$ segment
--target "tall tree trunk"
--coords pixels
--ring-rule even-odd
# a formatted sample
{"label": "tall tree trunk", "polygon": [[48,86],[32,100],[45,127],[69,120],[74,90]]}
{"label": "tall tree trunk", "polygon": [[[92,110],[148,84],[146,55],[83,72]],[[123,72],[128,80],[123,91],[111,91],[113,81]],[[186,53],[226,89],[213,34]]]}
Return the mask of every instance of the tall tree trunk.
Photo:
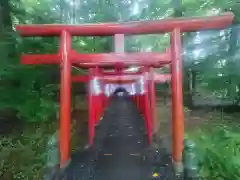
{"label": "tall tree trunk", "polygon": [[11,11],[10,1],[8,0],[2,0],[4,1],[0,1],[0,9],[1,25],[4,29],[10,31],[8,30],[12,31],[12,26]]}
{"label": "tall tree trunk", "polygon": [[172,0],[173,5],[174,9],[174,17],[181,17],[182,15],[182,0]]}
{"label": "tall tree trunk", "polygon": [[193,103],[192,92],[192,85],[193,87],[192,80],[192,76],[191,69],[189,68],[185,70],[184,71],[184,83],[183,87],[184,91],[183,95],[184,97],[184,105],[190,108],[191,108]]}
{"label": "tall tree trunk", "polygon": [[64,0],[60,0],[59,4],[60,2],[59,6],[60,4],[60,22],[63,23],[64,23]]}
{"label": "tall tree trunk", "polygon": [[193,99],[194,96],[196,91],[196,71],[190,68],[191,69],[188,69],[187,73],[187,77],[186,82],[187,80],[187,86],[186,90],[187,92],[185,97],[186,99],[186,105],[191,108],[194,106]]}

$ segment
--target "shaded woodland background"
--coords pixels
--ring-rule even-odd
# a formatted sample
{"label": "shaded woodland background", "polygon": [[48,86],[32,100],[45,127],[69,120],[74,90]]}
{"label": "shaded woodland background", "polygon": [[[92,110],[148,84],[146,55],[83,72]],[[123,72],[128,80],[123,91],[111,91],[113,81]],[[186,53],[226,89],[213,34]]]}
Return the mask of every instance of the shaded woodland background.
{"label": "shaded woodland background", "polygon": [[[56,133],[57,125],[59,82],[59,67],[54,65],[43,65],[33,66],[21,65],[19,60],[21,53],[49,53],[56,52],[59,44],[57,38],[44,38],[38,37],[21,39],[15,32],[15,24],[39,24],[58,23],[77,24],[102,22],[148,20],[161,19],[171,17],[178,17],[205,16],[217,14],[227,11],[232,11],[235,15],[234,24],[227,29],[202,31],[183,34],[184,88],[184,103],[188,113],[186,124],[196,122],[193,116],[208,122],[199,124],[198,120],[195,126],[202,130],[186,132],[186,136],[201,144],[198,154],[203,174],[214,179],[225,179],[234,180],[240,179],[240,153],[239,149],[240,137],[238,126],[239,122],[240,84],[240,43],[240,28],[238,24],[240,20],[240,2],[236,0],[179,0],[168,0],[164,1],[156,0],[54,0],[1,0],[0,5],[0,130],[1,137],[0,142],[0,179],[41,179],[46,160],[46,144],[49,137]],[[160,35],[154,35],[134,36],[126,38],[126,52],[155,52],[164,51],[169,45],[169,33]],[[108,52],[112,50],[112,39],[104,37],[74,37],[73,42],[73,48],[80,52]],[[73,84],[73,116],[77,121],[73,121],[73,138],[76,129],[84,129],[82,124],[76,126],[74,123],[87,119],[84,101],[86,86],[82,84]],[[164,111],[165,104],[161,104],[164,100],[168,101],[170,94],[169,84],[162,84],[157,86],[161,114],[160,112],[159,119],[164,119],[169,110]],[[79,70],[73,69],[73,73],[84,74],[87,70]],[[72,144],[79,143],[80,136],[76,136]],[[167,67],[155,71],[168,72]],[[212,137],[209,132],[215,132]],[[202,116],[209,113],[209,117]],[[78,111],[74,111],[77,106]],[[194,112],[198,112],[197,116]]]}

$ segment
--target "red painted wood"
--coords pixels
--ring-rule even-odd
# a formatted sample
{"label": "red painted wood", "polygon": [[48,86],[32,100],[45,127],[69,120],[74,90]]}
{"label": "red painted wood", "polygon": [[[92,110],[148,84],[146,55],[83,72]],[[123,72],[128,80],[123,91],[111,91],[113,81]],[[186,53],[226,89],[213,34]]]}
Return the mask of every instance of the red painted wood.
{"label": "red painted wood", "polygon": [[75,82],[80,82],[87,83],[89,80],[89,75],[76,75],[72,77],[72,81]]}
{"label": "red painted wood", "polygon": [[[61,53],[57,54],[43,54],[39,55],[31,54],[25,54],[21,56],[21,63],[24,64],[35,64],[33,65],[42,64],[60,64],[61,60]],[[69,55],[69,52],[68,53]]]}
{"label": "red painted wood", "polygon": [[[149,83],[148,78],[148,73],[145,73],[145,85],[144,89],[145,88],[144,100],[143,104],[144,102],[144,112],[147,132],[149,144],[153,143],[152,142],[152,125],[150,105]],[[146,68],[146,72],[150,71],[149,70],[149,68]]]}
{"label": "red painted wood", "polygon": [[[105,76],[114,75],[112,76],[120,75],[118,74],[114,71],[101,71],[101,75]],[[139,75],[143,73],[140,71],[136,71],[138,72],[123,72],[124,75]]]}
{"label": "red painted wood", "polygon": [[[94,54],[80,54],[73,51],[71,51],[70,55],[72,63],[84,68],[93,68],[97,66],[100,67],[112,66],[117,63],[118,64],[125,67],[132,65],[141,66],[156,66],[160,67],[163,65],[169,64],[170,62],[170,54],[168,53],[162,53],[164,54],[156,53],[132,53],[118,54],[112,53],[108,54],[104,53]],[[22,55],[21,59],[21,63],[24,64],[58,64],[62,61],[59,54],[53,54],[37,55],[29,54],[27,55]]]}
{"label": "red painted wood", "polygon": [[70,128],[71,108],[71,60],[69,56],[69,52],[71,48],[71,37],[69,33],[65,31],[63,31],[61,35],[60,48],[60,49],[62,56],[61,55],[62,62],[60,65],[61,82],[60,83],[60,162],[61,166],[65,165],[69,159],[70,153]]}
{"label": "red painted wood", "polygon": [[141,114],[145,115],[143,114],[145,114],[144,109],[144,96],[142,93],[140,96],[139,94],[140,102],[140,110]]}
{"label": "red painted wood", "polygon": [[[156,96],[155,81],[154,83],[155,78],[154,76],[155,74],[153,68],[151,68],[149,74],[150,78],[149,81],[149,85],[150,99],[151,115],[152,125],[154,128],[157,122],[158,124],[156,117]],[[159,78],[161,77],[160,75]],[[161,76],[164,77],[166,76]]]}
{"label": "red painted wood", "polygon": [[129,22],[125,23],[101,23],[95,24],[73,25],[56,24],[38,25],[16,25],[16,31],[22,36],[59,36],[62,30],[69,31],[70,34],[76,36],[110,36],[116,34],[144,34],[163,33],[172,31],[173,29],[177,27],[183,32],[195,31],[197,30],[208,29],[223,28],[231,24],[233,20],[234,15],[229,12],[216,16],[200,17],[184,18],[166,19],[150,21]]}
{"label": "red painted wood", "polygon": [[[95,124],[98,124],[100,120],[102,114],[102,110],[101,108],[102,104],[101,99],[102,101],[101,96],[102,98],[101,94],[103,93],[101,88],[101,93],[97,95],[96,95],[95,99],[96,97],[96,113]],[[97,68],[99,67],[95,68],[95,74],[98,78],[99,77],[101,76],[99,68]],[[100,82],[103,80],[99,79]]]}
{"label": "red painted wood", "polygon": [[105,66],[103,67],[109,66],[113,66],[114,64],[118,64],[118,66],[127,67],[131,65],[140,66],[160,66],[165,65],[170,63],[170,54],[168,53],[130,53],[120,54],[112,53],[104,54],[106,53],[94,54],[79,54],[75,52],[72,52],[71,56],[73,60],[73,63],[75,63],[82,67],[96,67],[96,66],[100,67]]}
{"label": "red painted wood", "polygon": [[[88,124],[88,142],[90,146],[93,145],[93,142],[95,134],[95,122],[96,112],[94,104],[95,106],[95,98],[93,96],[91,84],[91,83],[89,80],[88,85],[88,113],[89,117]],[[91,79],[92,80],[94,75],[94,71],[93,69],[89,69],[90,81]]]}
{"label": "red painted wood", "polygon": [[[117,82],[126,83],[132,83],[139,79],[140,76],[138,75],[130,75],[132,74],[126,75],[125,73],[122,75],[113,75],[115,74],[103,75],[99,76],[99,79],[106,83],[119,83]],[[162,83],[167,82],[171,80],[171,75],[169,74],[160,74],[154,73],[154,82],[157,83]],[[76,75],[72,77],[72,81],[75,82],[88,82],[89,80],[89,76],[87,75]]]}
{"label": "red painted wood", "polygon": [[100,103],[100,119],[98,120],[100,120],[102,116],[103,118],[105,108],[104,105],[104,91],[101,92],[103,93],[101,93],[99,98],[100,100],[99,99]]}
{"label": "red painted wood", "polygon": [[181,45],[181,38],[180,29],[176,29],[171,33],[171,37],[172,59],[171,69],[172,77],[171,83],[172,95],[172,141],[173,157],[174,161],[179,162],[183,161],[182,160],[183,143],[184,137],[184,120],[183,107],[182,86],[182,72]]}

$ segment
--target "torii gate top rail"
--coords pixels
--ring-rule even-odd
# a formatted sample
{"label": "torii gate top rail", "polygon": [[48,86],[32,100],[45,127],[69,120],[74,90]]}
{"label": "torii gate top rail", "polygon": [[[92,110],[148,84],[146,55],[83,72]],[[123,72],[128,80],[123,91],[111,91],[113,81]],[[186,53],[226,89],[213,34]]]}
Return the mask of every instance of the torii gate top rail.
{"label": "torii gate top rail", "polygon": [[183,32],[195,31],[197,30],[222,28],[229,24],[231,24],[234,17],[232,13],[228,12],[221,15],[215,16],[188,18],[165,19],[161,20],[147,21],[129,22],[125,23],[107,23],[95,24],[73,25],[54,24],[52,25],[18,25],[17,30],[21,36],[60,36],[62,30],[68,31],[71,35],[76,36],[110,36],[116,34],[124,34],[128,35],[132,34],[149,34],[170,32],[175,28],[179,28]]}
{"label": "torii gate top rail", "polygon": [[[128,53],[120,54],[110,53],[86,54],[78,53],[73,50],[70,50],[69,55],[71,62],[81,68],[86,68],[99,66],[100,67],[105,67],[112,66],[112,64],[117,62],[122,65],[124,66],[135,65],[144,66],[148,65],[149,66],[158,67],[162,65],[165,65],[170,63],[170,54],[169,52],[160,54],[161,53]],[[59,53],[57,54],[46,54],[40,55],[30,54],[26,54],[21,57],[21,62],[24,64],[59,64],[61,61],[61,54]]]}
{"label": "torii gate top rail", "polygon": [[[171,63],[171,54],[170,50],[163,53],[98,53],[94,54],[78,53],[71,49],[71,36],[75,35],[82,36],[107,36],[117,34],[141,34],[160,33],[173,31],[176,28],[183,32],[189,31],[193,31],[210,28],[215,29],[223,28],[227,26],[232,22],[234,15],[228,12],[218,16],[187,18],[168,19],[151,21],[144,21],[124,23],[108,23],[96,24],[74,25],[63,25],[57,24],[49,25],[17,25],[16,28],[17,32],[22,36],[60,36],[63,31],[67,32],[67,39],[63,40],[63,36],[60,41],[66,41],[69,47],[68,56],[73,64],[81,68],[88,68],[97,66],[102,67],[112,66],[113,63],[118,63],[125,67],[131,65],[144,66],[159,67]],[[22,56],[21,61],[24,64],[57,64],[61,63],[61,53],[56,54],[47,54],[43,55],[29,54]]]}

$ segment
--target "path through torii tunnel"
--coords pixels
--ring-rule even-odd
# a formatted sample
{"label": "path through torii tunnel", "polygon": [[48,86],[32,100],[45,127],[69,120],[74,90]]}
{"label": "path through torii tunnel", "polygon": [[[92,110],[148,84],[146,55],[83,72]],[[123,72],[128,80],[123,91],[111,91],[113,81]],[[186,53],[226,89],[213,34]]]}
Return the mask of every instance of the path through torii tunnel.
{"label": "path through torii tunnel", "polygon": [[[46,25],[17,25],[16,30],[22,37],[35,36],[58,36],[60,39],[60,47],[57,54],[44,54],[40,55],[28,54],[22,55],[21,59],[21,63],[26,64],[59,64],[61,75],[60,98],[60,132],[59,136],[60,162],[60,167],[65,167],[71,158],[70,146],[71,88],[72,81],[86,83],[88,84],[88,106],[89,111],[88,128],[88,137],[89,149],[81,155],[71,157],[72,161],[67,168],[67,172],[72,175],[69,179],[79,178],[90,171],[80,167],[78,162],[84,161],[94,172],[95,179],[147,179],[148,175],[151,171],[150,164],[135,154],[141,154],[146,149],[151,146],[153,140],[154,128],[157,122],[156,115],[156,103],[155,84],[169,81],[171,82],[172,112],[171,128],[172,138],[172,159],[175,169],[179,169],[182,165],[182,158],[184,134],[184,122],[182,88],[182,68],[181,49],[182,51],[181,32],[187,32],[208,29],[217,29],[224,28],[231,24],[233,20],[233,13],[225,13],[218,16],[169,19],[122,23],[113,23],[77,25],[52,24]],[[124,52],[124,36],[140,34],[157,34],[170,32],[170,47],[165,52],[159,53],[128,53]],[[115,52],[107,53],[79,53],[73,50],[71,46],[73,36],[112,36],[115,40]],[[73,65],[76,68],[88,68],[88,74],[72,76],[71,71]],[[163,67],[170,64],[170,74],[159,74],[155,73],[154,69]],[[138,67],[137,71],[127,71],[130,66]],[[95,156],[95,164],[91,163]],[[105,70],[111,66],[112,70]],[[113,137],[109,135],[115,133]]]}

